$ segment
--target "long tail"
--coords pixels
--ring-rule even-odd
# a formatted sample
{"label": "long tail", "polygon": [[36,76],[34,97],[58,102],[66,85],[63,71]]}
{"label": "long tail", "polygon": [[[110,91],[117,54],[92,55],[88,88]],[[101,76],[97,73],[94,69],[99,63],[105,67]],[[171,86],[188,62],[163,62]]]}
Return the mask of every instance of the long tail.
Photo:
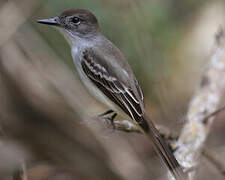
{"label": "long tail", "polygon": [[158,154],[163,161],[166,165],[175,178],[177,180],[186,180],[187,178],[186,174],[184,173],[182,168],[177,161],[175,157],[168,146],[165,142],[163,138],[161,136],[159,132],[155,127],[153,123],[147,116],[143,116],[142,118],[143,119],[139,121],[139,124],[144,132],[150,139],[154,144],[155,149]]}

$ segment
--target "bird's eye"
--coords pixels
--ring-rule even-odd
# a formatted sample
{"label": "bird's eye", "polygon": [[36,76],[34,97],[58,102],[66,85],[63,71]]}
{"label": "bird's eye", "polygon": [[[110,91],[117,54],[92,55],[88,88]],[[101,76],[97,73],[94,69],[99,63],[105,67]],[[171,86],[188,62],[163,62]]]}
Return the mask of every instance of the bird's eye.
{"label": "bird's eye", "polygon": [[80,18],[77,17],[73,17],[72,20],[73,23],[77,25],[80,24]]}

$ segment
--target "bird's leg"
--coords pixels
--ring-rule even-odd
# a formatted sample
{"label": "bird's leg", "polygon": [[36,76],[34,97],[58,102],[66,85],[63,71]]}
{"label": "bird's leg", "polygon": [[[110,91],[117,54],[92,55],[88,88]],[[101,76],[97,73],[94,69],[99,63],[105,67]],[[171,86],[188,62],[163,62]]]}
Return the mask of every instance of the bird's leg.
{"label": "bird's leg", "polygon": [[[116,129],[115,125],[114,120],[117,115],[117,113],[116,113],[112,110],[111,109],[97,116],[100,117],[104,117],[102,118],[108,121],[110,121],[111,124],[113,129],[115,130]],[[112,115],[108,115],[112,113],[113,113]],[[109,116],[106,116],[107,115]]]}
{"label": "bird's leg", "polygon": [[114,131],[116,128],[114,121],[114,120],[117,115],[117,113],[112,113],[114,114],[105,118],[110,121],[113,129]]}
{"label": "bird's leg", "polygon": [[98,117],[102,117],[109,114],[115,112],[111,109],[99,115],[98,116]]}

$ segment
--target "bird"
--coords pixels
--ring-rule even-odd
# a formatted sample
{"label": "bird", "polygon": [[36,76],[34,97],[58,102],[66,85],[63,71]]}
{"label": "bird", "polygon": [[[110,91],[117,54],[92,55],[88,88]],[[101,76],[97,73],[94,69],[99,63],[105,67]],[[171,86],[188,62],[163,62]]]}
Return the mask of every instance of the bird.
{"label": "bird", "polygon": [[[82,82],[83,82],[88,91],[99,100],[110,107],[116,108],[113,110],[109,110],[101,115],[105,115],[113,112],[117,109],[119,109],[129,116],[133,122],[139,126],[141,131],[150,138],[154,145],[156,151],[168,168],[172,174],[176,179],[185,179],[186,176],[181,166],[178,162],[165,141],[160,134],[151,120],[146,113],[144,102],[144,97],[140,86],[128,62],[123,54],[110,40],[105,37],[100,28],[97,18],[91,11],[77,8],[73,8],[64,11],[59,15],[53,18],[36,20],[39,23],[50,25],[59,30],[71,47],[72,58]],[[111,119],[115,118],[116,114],[115,113]]]}

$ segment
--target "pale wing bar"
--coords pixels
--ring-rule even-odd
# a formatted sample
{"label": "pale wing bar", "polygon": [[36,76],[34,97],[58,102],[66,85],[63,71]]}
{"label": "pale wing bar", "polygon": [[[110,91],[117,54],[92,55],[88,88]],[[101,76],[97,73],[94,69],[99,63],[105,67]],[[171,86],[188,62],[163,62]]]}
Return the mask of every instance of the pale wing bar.
{"label": "pale wing bar", "polygon": [[140,103],[132,91],[129,87],[126,87],[122,84],[114,77],[109,74],[106,69],[99,64],[98,64],[93,61],[91,56],[89,56],[87,52],[86,52],[81,63],[83,69],[85,73],[94,84],[110,99],[116,104],[120,107],[133,119],[138,120],[143,114],[140,104]]}

